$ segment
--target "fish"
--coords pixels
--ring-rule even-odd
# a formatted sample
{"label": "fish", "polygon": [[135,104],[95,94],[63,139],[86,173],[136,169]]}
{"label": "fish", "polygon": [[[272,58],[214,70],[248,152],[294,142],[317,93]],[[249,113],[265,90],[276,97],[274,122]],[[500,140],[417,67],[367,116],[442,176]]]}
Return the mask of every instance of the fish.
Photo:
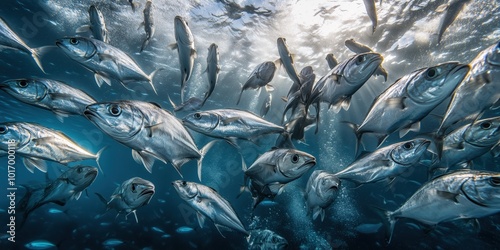
{"label": "fish", "polygon": [[442,155],[439,167],[446,169],[457,165],[460,168],[470,168],[471,162],[474,159],[490,151],[495,156],[500,155],[498,143],[500,142],[500,116],[475,121],[471,124],[465,125],[453,131],[444,137]]}
{"label": "fish", "polygon": [[269,93],[263,103],[260,110],[260,115],[263,119],[271,108],[272,100],[272,95],[273,94]]}
{"label": "fish", "polygon": [[336,59],[333,54],[329,53],[331,54],[327,54],[326,58],[325,58],[327,62],[330,69],[332,69],[336,66],[338,65],[338,61]]}
{"label": "fish", "polygon": [[148,82],[151,86],[154,92],[157,93],[152,81],[157,72],[163,68],[156,69],[151,73],[148,76],[129,55],[123,51],[113,46],[96,39],[81,37],[68,37],[55,40],[56,44],[68,57],[77,62],[90,71],[94,73],[94,77],[97,84],[100,88],[105,83],[111,86],[111,82],[110,78],[117,80],[126,88],[130,90],[127,84],[139,82]]}
{"label": "fish", "polygon": [[217,191],[207,186],[198,183],[183,181],[185,180],[177,180],[171,183],[180,197],[183,200],[196,211],[199,224],[202,229],[207,217],[214,223],[220,234],[224,237],[221,231],[222,228],[228,228],[244,234],[248,236],[249,232],[246,230],[229,202],[222,197]]}
{"label": "fish", "polygon": [[35,240],[25,244],[24,247],[28,249],[35,250],[40,250],[57,248],[57,246],[53,243],[49,241],[45,240]]}
{"label": "fish", "polygon": [[217,44],[213,43],[212,43],[208,49],[207,64],[206,72],[208,77],[209,87],[208,91],[205,94],[203,100],[203,105],[212,93],[214,89],[217,82],[219,73],[221,68],[219,62],[219,53]]}
{"label": "fish", "polygon": [[311,116],[308,114],[308,110],[306,105],[302,102],[298,102],[296,107],[293,110],[292,116],[289,121],[285,125],[286,131],[290,136],[291,139],[297,140],[304,141],[305,132],[306,128],[313,124],[317,123],[317,117]]}
{"label": "fish", "polygon": [[311,66],[305,66],[301,71],[299,75],[302,83],[301,87],[297,91],[293,93],[289,93],[290,95],[283,99],[287,102],[285,109],[283,113],[283,117],[282,121],[283,123],[287,111],[291,109],[292,113],[291,117],[294,117],[295,111],[300,104],[304,104],[304,105],[308,104],[315,81],[316,77],[313,70]]}
{"label": "fish", "polygon": [[180,16],[176,16],[174,20],[174,25],[175,37],[176,43],[172,44],[169,46],[172,50],[177,49],[179,57],[179,61],[181,74],[181,102],[184,102],[184,91],[186,86],[186,82],[190,79],[193,69],[194,63],[196,56],[196,52],[194,42],[194,38],[188,25],[184,18]]}
{"label": "fish", "polygon": [[[117,239],[112,238],[110,239],[105,240],[102,244],[104,247],[114,247],[124,244],[123,240]],[[131,1],[133,0],[129,0]]]}
{"label": "fish", "polygon": [[363,0],[367,14],[370,19],[372,23],[372,33],[374,33],[377,27],[378,21],[377,12],[375,4],[375,0]]}
{"label": "fish", "polygon": [[[345,40],[345,46],[350,50],[355,53],[359,54],[363,53],[374,52],[371,48],[365,45],[355,41],[355,40],[351,38],[352,39]],[[386,82],[388,77],[388,74],[386,70],[381,66],[383,65],[379,65],[379,67],[375,70],[374,74],[375,76],[379,76],[380,75],[384,77],[384,82]]]}
{"label": "fish", "polygon": [[372,52],[367,52],[369,53],[357,54],[344,61],[331,70],[314,85],[311,96],[311,102],[326,102],[337,114],[343,107],[344,111],[349,109],[352,95],[368,81],[368,80],[379,66],[383,60],[383,58],[380,54]]}
{"label": "fish", "polygon": [[310,176],[306,186],[305,197],[309,211],[312,211],[312,215],[313,221],[321,215],[321,221],[323,221],[325,216],[325,211],[334,201],[338,195],[339,190],[341,185],[340,179],[335,175],[323,170],[315,170]]}
{"label": "fish", "polygon": [[155,27],[153,13],[153,8],[152,1],[150,0],[146,0],[146,5],[143,11],[144,19],[144,21],[142,22],[140,27],[144,27],[145,32],[146,34],[146,38],[143,43],[141,47],[140,52],[142,52],[149,43],[152,38],[154,35],[155,31]]}
{"label": "fish", "polygon": [[457,87],[452,96],[451,102],[448,104],[446,112],[436,133],[438,137],[443,136],[447,130],[451,128],[455,125],[470,123],[478,118],[481,114],[487,110],[494,110],[499,107],[500,93],[500,84],[498,84],[500,77],[500,42],[494,44],[482,51],[471,61],[470,65],[471,69],[469,74],[463,82]]}
{"label": "fish", "polygon": [[250,234],[247,238],[248,246],[249,244],[248,250],[262,250],[264,249],[269,250],[282,250],[288,248],[288,241],[284,238],[276,233],[267,229],[262,230],[250,230]]}
{"label": "fish", "polygon": [[420,129],[420,121],[432,111],[437,106],[450,96],[455,89],[465,77],[471,68],[467,65],[456,62],[446,62],[435,66],[422,68],[415,71],[400,78],[377,97],[373,102],[368,112],[361,125],[347,123],[355,132],[357,140],[356,147],[356,155],[359,147],[359,142],[363,134],[370,133],[377,135],[379,145],[393,132],[399,131],[399,136],[403,137],[410,131],[414,131],[418,132]]}
{"label": "fish", "polygon": [[382,223],[375,223],[371,224],[361,224],[355,227],[355,230],[360,233],[365,234],[374,234],[378,232],[383,225]]}
{"label": "fish", "polygon": [[60,121],[69,115],[83,115],[86,106],[96,102],[96,100],[81,90],[72,87],[62,82],[50,79],[36,78],[24,78],[20,79],[11,79],[0,83],[0,89],[17,99],[25,103],[52,111]]}
{"label": "fish", "polygon": [[137,223],[138,223],[138,220],[136,212],[137,209],[146,205],[149,203],[155,193],[155,185],[151,182],[147,180],[143,179],[139,177],[133,177],[123,182],[120,186],[116,188],[111,197],[109,201],[104,198],[101,194],[97,193],[96,194],[101,202],[103,202],[106,206],[106,212],[112,209],[117,210],[118,214],[125,214],[125,218],[127,218],[129,214],[133,214]]}
{"label": "fish", "polygon": [[352,163],[344,169],[335,174],[339,179],[353,182],[358,185],[383,181],[388,181],[392,183],[396,177],[407,171],[418,163],[420,159],[427,150],[431,142],[430,140],[421,138],[395,143],[379,149],[371,153],[366,154]]}
{"label": "fish", "polygon": [[181,177],[182,175],[180,172],[182,165],[193,159],[198,159],[198,165],[199,177],[201,180],[201,162],[203,157],[213,143],[208,143],[203,149],[199,150],[194,142],[192,137],[180,121],[168,111],[160,108],[157,104],[138,101],[134,101],[122,100],[124,101],[105,102],[97,103],[87,106],[84,115],[93,123],[106,134],[119,142],[132,149],[132,156],[137,163],[143,165],[147,171],[151,173],[155,158],[165,163],[169,161]]}
{"label": "fish", "polygon": [[83,191],[87,189],[94,181],[98,174],[97,168],[93,167],[79,165],[81,166],[75,166],[68,169],[64,172],[55,180],[49,180],[45,183],[38,185],[29,186],[25,184],[26,192],[19,202],[19,211],[23,211],[23,224],[25,223],[30,213],[42,206],[49,203],[53,203],[58,205],[63,206],[69,201],[74,199],[78,201]]}
{"label": "fish", "polygon": [[265,87],[268,93],[274,90],[273,86],[269,84],[274,77],[276,70],[276,66],[274,62],[270,61],[266,61],[256,66],[257,67],[253,70],[248,79],[242,87],[238,98],[237,105],[239,104],[243,91],[250,88],[255,89]]}
{"label": "fish", "polygon": [[415,220],[426,225],[433,226],[443,223],[460,219],[479,218],[500,212],[500,173],[486,171],[464,170],[447,174],[428,182],[421,187],[402,205],[394,211],[389,211],[385,212],[389,226],[389,235],[388,242],[390,243],[393,234],[395,223],[402,218],[407,218]]}
{"label": "fish", "polygon": [[35,168],[43,172],[47,172],[47,165],[46,160],[57,162],[66,165],[67,163],[89,159],[95,159],[98,166],[101,169],[99,162],[102,153],[105,148],[101,149],[98,153],[94,154],[86,150],[66,135],[59,131],[44,127],[35,123],[19,122],[9,122],[5,123],[0,123],[0,149],[6,152],[9,148],[8,140],[15,140],[16,153],[23,157],[23,163],[28,170],[33,173]]}
{"label": "fish", "polygon": [[442,37],[446,30],[456,19],[466,4],[470,2],[472,0],[450,0],[449,3],[446,3],[439,6],[436,10],[436,12],[444,12],[439,24],[437,36],[438,36],[438,44],[440,44]]}
{"label": "fish", "polygon": [[[277,44],[278,50],[280,57],[279,61],[284,67],[287,73],[290,78],[294,83],[292,89],[295,88],[300,88],[301,84],[299,77],[295,69],[294,62],[294,55],[291,54],[288,48],[285,38],[281,37],[277,39]],[[292,91],[290,92],[294,92],[296,91]]]}
{"label": "fish", "polygon": [[190,227],[184,226],[178,228],[177,227],[176,232],[181,234],[190,233],[194,231],[194,229]]}
{"label": "fish", "polygon": [[284,128],[267,121],[248,111],[233,109],[213,109],[215,110],[202,111],[189,114],[182,119],[183,124],[188,128],[208,136],[223,139],[235,147],[237,139],[249,140],[251,141],[262,135],[284,132]]}
{"label": "fish", "polygon": [[78,33],[82,33],[84,32],[91,31],[93,38],[101,41],[105,43],[109,43],[108,31],[105,24],[104,17],[102,13],[95,5],[91,5],[88,10],[90,21],[90,25],[84,25],[80,27],[75,31]]}
{"label": "fish", "polygon": [[46,73],[44,69],[40,60],[40,56],[44,51],[44,47],[36,48],[32,48],[27,45],[9,26],[4,19],[0,17],[0,46],[19,51],[23,52],[31,56],[37,65],[43,73]]}
{"label": "fish", "polygon": [[155,226],[150,229],[152,230],[159,233],[165,234],[165,233],[161,228],[157,227],[156,228]]}

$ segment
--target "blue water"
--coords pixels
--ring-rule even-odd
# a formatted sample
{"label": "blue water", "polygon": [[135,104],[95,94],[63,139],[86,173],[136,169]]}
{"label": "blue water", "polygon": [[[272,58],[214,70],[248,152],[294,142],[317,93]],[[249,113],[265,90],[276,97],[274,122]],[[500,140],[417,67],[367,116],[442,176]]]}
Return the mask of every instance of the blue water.
{"label": "blue water", "polygon": [[[28,55],[10,50],[0,51],[0,80],[25,77],[40,77],[56,79],[83,90],[99,101],[127,99],[155,102],[172,111],[167,95],[176,103],[180,104],[180,76],[177,52],[166,47],[174,42],[173,21],[176,15],[185,16],[193,33],[198,54],[186,95],[201,97],[208,81],[205,73],[207,49],[214,41],[219,46],[221,70],[217,86],[203,109],[238,108],[258,113],[266,91],[247,90],[243,93],[242,102],[236,106],[239,90],[256,65],[264,61],[279,59],[275,39],[285,37],[294,57],[297,70],[309,65],[313,66],[318,79],[329,70],[324,56],[332,52],[340,62],[352,54],[343,44],[346,39],[352,38],[371,47],[385,57],[383,65],[390,74],[386,84],[381,77],[370,79],[353,97],[351,108],[337,114],[322,108],[319,133],[315,136],[314,129],[307,130],[304,143],[295,143],[297,148],[314,155],[318,163],[315,168],[337,172],[354,161],[354,134],[339,121],[361,122],[375,97],[398,78],[416,69],[448,61],[470,62],[478,53],[500,39],[500,4],[495,0],[471,1],[446,32],[440,45],[436,45],[436,33],[440,17],[434,10],[445,1],[384,1],[381,7],[377,2],[379,25],[373,35],[362,0],[328,1],[285,0],[281,1],[178,1],[154,0],[156,31],[153,39],[143,53],[138,53],[145,35],[143,29],[138,29],[143,17],[144,1],[139,1],[140,7],[133,13],[128,1],[89,1],[53,0],[23,1],[3,0],[0,15],[31,47],[54,45],[55,39],[75,35],[76,28],[88,23],[87,7],[94,2],[102,10],[110,35],[110,43],[131,55],[147,74],[160,67],[167,68],[153,79],[159,95],[154,94],[149,86],[133,86],[134,93],[115,82],[110,86],[97,87],[92,74],[55,48],[41,58],[47,75],[43,74]],[[5,230],[1,231],[0,249],[25,249],[25,244],[40,239],[50,241],[60,249],[103,249],[107,240],[116,239],[124,243],[107,248],[122,249],[245,249],[247,245],[245,237],[235,232],[226,232],[224,239],[210,222],[200,229],[194,212],[178,196],[170,183],[180,178],[172,166],[156,161],[151,174],[133,160],[129,149],[103,133],[83,117],[73,116],[59,122],[51,112],[24,104],[0,92],[0,121],[28,121],[62,131],[81,145],[93,152],[107,146],[100,160],[104,170],[78,201],[73,200],[63,207],[53,204],[43,206],[32,213],[23,228],[16,230],[16,243],[12,244],[5,239]],[[211,149],[203,161],[203,184],[214,188],[231,203],[246,229],[270,229],[287,239],[290,249],[366,249],[370,248],[451,249],[497,249],[499,244],[500,218],[494,215],[479,219],[481,228],[459,223],[447,223],[429,232],[408,221],[399,221],[391,244],[386,247],[383,229],[373,234],[363,234],[356,231],[355,227],[366,223],[375,224],[381,222],[370,204],[392,210],[400,206],[427,178],[426,168],[418,168],[388,190],[381,184],[369,184],[356,189],[346,186],[326,213],[325,222],[313,221],[307,213],[303,194],[310,172],[286,186],[285,192],[275,198],[276,204],[262,204],[252,211],[252,200],[248,193],[236,198],[243,180],[240,157],[235,148],[221,141]],[[131,215],[127,219],[113,211],[104,214],[105,208],[94,193],[110,196],[118,184],[134,176],[152,181],[157,189],[150,204],[137,210],[138,224]],[[287,95],[291,82],[284,69],[280,69],[272,82],[274,89],[272,106],[265,120],[279,124],[285,103],[278,97]],[[258,156],[274,146],[275,136],[266,136],[259,140],[258,146],[250,142],[241,142],[247,164],[251,164]],[[40,171],[30,174],[19,161],[16,165],[16,185],[44,182],[46,177]],[[182,169],[185,180],[197,181],[196,162],[190,161]],[[476,166],[498,171],[499,162],[488,155],[477,161]],[[1,198],[5,196],[7,174],[5,157],[0,159]],[[424,120],[422,131],[432,131],[440,120],[429,116]],[[7,224],[7,199],[0,198],[1,225]],[[191,132],[199,148],[212,138]],[[49,163],[50,178],[57,177],[57,164]],[[387,144],[401,140],[395,134],[388,139]],[[446,102],[434,111],[441,114],[446,107]],[[93,160],[68,165],[84,164],[95,165]],[[17,199],[21,199],[23,193],[20,188]],[[193,231],[178,229],[189,226]],[[181,119],[187,113],[178,113]],[[368,143],[368,150],[375,149]]]}

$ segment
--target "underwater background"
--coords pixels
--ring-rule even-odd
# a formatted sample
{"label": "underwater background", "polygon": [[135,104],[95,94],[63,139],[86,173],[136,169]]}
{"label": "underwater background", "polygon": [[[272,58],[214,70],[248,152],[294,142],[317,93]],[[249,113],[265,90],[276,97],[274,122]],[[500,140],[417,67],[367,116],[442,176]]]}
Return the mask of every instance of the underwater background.
{"label": "underwater background", "polygon": [[[140,5],[135,12],[126,0],[100,1],[49,0],[21,1],[3,0],[0,9],[0,15],[19,36],[31,47],[54,45],[56,39],[75,35],[76,28],[89,23],[88,8],[94,3],[103,13],[109,33],[110,44],[128,53],[147,74],[162,67],[153,80],[158,95],[148,85],[132,85],[133,92],[115,82],[110,86],[97,87],[92,73],[64,55],[57,47],[40,57],[47,75],[39,69],[29,55],[11,50],[0,51],[0,81],[17,78],[36,77],[59,80],[84,91],[99,101],[126,100],[139,100],[158,103],[165,109],[174,110],[167,97],[180,104],[180,76],[178,54],[167,46],[174,43],[174,16],[186,18],[194,37],[197,56],[185,96],[201,98],[208,87],[206,68],[207,49],[212,42],[218,44],[221,68],[216,88],[202,109],[237,108],[259,113],[266,96],[265,92],[251,89],[244,91],[240,104],[236,105],[239,91],[256,65],[264,61],[273,61],[279,58],[276,42],[277,37],[286,37],[289,50],[295,55],[296,71],[311,65],[318,79],[329,71],[325,56],[331,52],[341,62],[353,54],[344,45],[344,41],[351,38],[370,47],[384,56],[383,66],[388,72],[387,83],[380,77],[373,77],[353,96],[350,109],[337,114],[322,107],[318,134],[312,129],[306,131],[304,142],[293,142],[297,148],[315,156],[318,164],[298,180],[292,182],[273,201],[264,202],[252,210],[252,199],[247,192],[238,197],[243,180],[240,156],[236,148],[222,141],[215,144],[203,160],[203,184],[213,188],[229,201],[247,229],[270,229],[286,239],[290,249],[499,249],[500,218],[498,214],[479,219],[480,225],[448,222],[428,232],[409,220],[398,222],[390,245],[386,245],[384,228],[365,234],[358,226],[383,223],[370,205],[395,210],[427,180],[427,169],[421,166],[406,174],[388,189],[383,183],[367,184],[355,189],[348,184],[344,185],[334,203],[327,209],[325,221],[313,220],[308,214],[303,196],[308,177],[313,170],[327,170],[334,173],[343,169],[355,160],[355,135],[342,121],[361,123],[374,98],[397,79],[417,69],[449,61],[468,63],[481,51],[500,40],[500,4],[497,0],[470,1],[446,31],[439,45],[436,34],[442,13],[434,11],[446,1],[419,0],[409,1],[390,0],[377,3],[378,25],[374,34],[362,0],[330,1],[289,0],[273,1],[178,1],[154,0],[155,35],[144,51],[139,53],[145,35],[142,27],[144,1],[135,1]],[[107,146],[100,160],[103,171],[79,200],[72,200],[63,207],[53,204],[44,205],[32,213],[22,228],[16,228],[16,244],[7,241],[7,233],[1,231],[0,249],[27,249],[27,244],[36,240],[45,240],[55,244],[54,249],[246,249],[248,244],[244,236],[236,232],[225,232],[223,237],[210,222],[200,229],[194,212],[176,193],[171,183],[181,178],[172,166],[156,161],[151,174],[133,160],[130,148],[122,145],[103,133],[83,116],[71,116],[60,122],[52,112],[25,104],[0,91],[0,122],[19,121],[33,122],[61,131],[90,151],[95,152]],[[109,197],[120,183],[136,175],[155,184],[156,192],[149,204],[137,210],[138,224],[132,215],[116,217],[116,210],[105,213],[105,207],[94,193]],[[286,95],[292,83],[284,69],[280,67],[271,83],[274,87],[272,105],[265,119],[279,125],[285,104],[280,97]],[[257,144],[246,141],[239,141],[247,166],[275,145],[276,135],[260,137]],[[7,157],[0,159],[0,185],[0,212],[2,225],[7,224]],[[19,160],[16,164],[16,181],[18,185],[45,182],[45,174],[37,170],[32,175]],[[498,171],[499,161],[488,154],[475,161],[475,168]],[[198,182],[195,160],[182,167],[183,179]],[[421,132],[433,132],[439,124],[440,119],[430,115],[423,120]],[[213,139],[190,130],[199,149]],[[404,139],[392,134],[384,145],[412,138],[418,134],[411,131]],[[63,167],[55,163],[49,163],[49,177],[55,178]],[[448,100],[434,110],[434,114],[443,114]],[[81,164],[96,166],[94,160],[68,164],[73,166]],[[374,151],[376,144],[368,139],[366,145],[367,150]],[[108,244],[110,239],[118,239],[120,244]],[[181,118],[189,113],[177,112],[176,117]],[[194,230],[181,231],[180,227],[189,227]],[[17,199],[22,197],[20,188]]]}

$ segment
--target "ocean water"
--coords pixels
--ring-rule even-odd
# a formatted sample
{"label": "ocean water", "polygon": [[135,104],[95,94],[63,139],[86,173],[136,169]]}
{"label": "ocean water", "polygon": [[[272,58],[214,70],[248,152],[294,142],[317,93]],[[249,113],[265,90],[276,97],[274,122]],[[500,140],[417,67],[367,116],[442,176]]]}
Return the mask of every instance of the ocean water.
{"label": "ocean water", "polygon": [[[384,228],[367,234],[355,229],[361,225],[382,223],[373,206],[394,211],[427,180],[427,168],[419,167],[399,180],[389,189],[384,183],[369,184],[356,188],[349,184],[343,185],[337,198],[327,210],[325,221],[313,220],[308,214],[303,196],[307,181],[313,170],[340,171],[355,160],[355,135],[342,121],[360,123],[368,111],[373,99],[397,79],[417,69],[449,61],[468,63],[480,52],[500,40],[500,3],[494,0],[470,1],[446,31],[439,45],[436,34],[442,13],[436,12],[436,8],[447,1],[417,0],[404,1],[392,0],[377,2],[378,25],[374,34],[362,0],[328,1],[313,0],[249,1],[176,1],[154,0],[154,13],[156,31],[152,40],[143,52],[138,53],[146,34],[142,28],[144,1],[135,1],[140,5],[134,13],[128,1],[3,0],[0,15],[19,36],[31,47],[54,45],[56,39],[75,35],[77,28],[88,23],[88,7],[94,3],[102,12],[109,32],[110,44],[128,53],[146,73],[162,68],[153,81],[158,93],[154,93],[148,85],[132,85],[133,92],[114,82],[109,86],[97,87],[92,73],[67,57],[56,47],[48,50],[41,58],[46,74],[39,69],[29,55],[14,50],[1,50],[0,55],[0,81],[17,78],[34,77],[57,79],[86,92],[99,101],[138,100],[159,103],[164,109],[174,110],[167,97],[180,104],[180,72],[177,52],[167,47],[174,42],[174,17],[178,15],[186,19],[193,34],[197,53],[192,76],[186,90],[186,96],[201,98],[207,89],[206,60],[209,44],[216,43],[219,47],[221,69],[217,85],[202,110],[221,108],[238,108],[258,113],[266,97],[265,90],[244,90],[241,103],[236,105],[239,91],[257,64],[279,58],[276,42],[277,37],[284,37],[294,58],[297,71],[311,65],[318,79],[329,71],[325,56],[330,52],[341,62],[353,54],[344,45],[344,41],[351,38],[370,47],[384,56],[383,66],[388,71],[388,80],[384,83],[382,77],[373,77],[353,96],[350,109],[337,114],[323,105],[318,133],[314,134],[314,128],[307,130],[304,142],[294,142],[296,147],[315,156],[318,164],[298,180],[291,182],[274,201],[259,205],[252,211],[252,198],[247,192],[237,198],[243,179],[240,156],[234,147],[221,141],[215,144],[203,160],[203,184],[212,187],[231,203],[246,229],[270,229],[287,239],[290,249],[497,249],[499,245],[500,218],[497,214],[479,219],[479,225],[468,222],[444,223],[429,231],[410,219],[398,221],[391,245],[386,245]],[[52,112],[25,104],[0,91],[0,122],[21,121],[34,122],[63,132],[93,153],[106,146],[100,162],[104,171],[78,200],[72,200],[63,207],[53,204],[44,205],[33,212],[22,228],[16,228],[16,244],[7,241],[7,226],[2,226],[0,249],[27,249],[27,244],[36,240],[46,240],[56,245],[52,249],[218,249],[247,249],[246,237],[236,232],[225,232],[222,237],[210,221],[200,229],[194,212],[176,193],[170,182],[181,178],[172,166],[156,161],[151,174],[133,160],[130,149],[103,133],[83,116],[71,116],[60,122]],[[138,223],[130,216],[116,215],[116,211],[105,212],[105,207],[94,193],[99,193],[108,198],[120,183],[136,175],[155,184],[156,192],[149,204],[137,210]],[[271,84],[275,87],[271,108],[265,119],[276,124],[280,123],[285,104],[280,97],[287,94],[292,82],[283,68],[279,68]],[[276,135],[261,137],[256,143],[239,141],[247,165],[274,146]],[[0,157],[0,212],[2,225],[8,224],[7,175],[7,157]],[[18,186],[45,182],[45,174],[37,170],[31,174],[19,160],[16,164],[16,182]],[[498,171],[499,162],[488,154],[475,161],[475,168]],[[198,182],[195,161],[190,161],[182,167],[183,179]],[[430,115],[423,120],[422,132],[431,132],[437,129],[440,119]],[[190,131],[199,148],[211,141],[210,137]],[[63,167],[55,163],[49,163],[49,177],[54,179]],[[392,134],[384,145],[415,137],[417,133],[411,132],[404,139]],[[431,113],[442,116],[449,98]],[[375,151],[374,142],[367,139],[366,150]],[[67,165],[85,164],[95,166],[95,161],[89,160]],[[176,116],[181,118],[189,113],[179,111]],[[17,202],[25,192],[19,188]],[[194,230],[176,230],[187,226]]]}

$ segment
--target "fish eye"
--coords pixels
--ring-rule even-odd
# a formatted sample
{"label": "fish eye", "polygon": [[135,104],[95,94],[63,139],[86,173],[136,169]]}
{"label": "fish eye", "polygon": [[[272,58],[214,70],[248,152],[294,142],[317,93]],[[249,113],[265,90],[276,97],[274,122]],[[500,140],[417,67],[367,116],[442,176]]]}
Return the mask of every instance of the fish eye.
{"label": "fish eye", "polygon": [[79,167],[76,169],[77,173],[82,173],[83,170],[82,167]]}
{"label": "fish eye", "polygon": [[414,143],[412,142],[408,142],[404,144],[403,147],[403,148],[407,150],[415,148],[414,147]]}
{"label": "fish eye", "polygon": [[357,59],[357,63],[361,63],[365,61],[366,60],[365,55],[360,55],[362,56],[358,56]]}
{"label": "fish eye", "polygon": [[194,118],[198,120],[201,119],[201,114],[199,113],[195,113],[194,116]]}
{"label": "fish eye", "polygon": [[186,184],[186,181],[182,181],[182,186],[186,186],[187,182]]}
{"label": "fish eye", "polygon": [[292,163],[296,163],[299,161],[299,157],[300,158],[298,154],[294,154],[292,157]]}
{"label": "fish eye", "polygon": [[490,129],[491,127],[491,123],[489,122],[482,122],[484,123],[480,123],[482,124],[480,125],[482,129]]}
{"label": "fish eye", "polygon": [[133,192],[136,192],[136,188],[137,184],[136,183],[132,183],[131,188]]}
{"label": "fish eye", "polygon": [[500,186],[500,177],[491,177],[490,179],[490,183],[495,186]]}
{"label": "fish eye", "polygon": [[108,110],[110,114],[114,116],[118,116],[120,115],[122,111],[120,106],[117,104],[113,104],[109,106]]}
{"label": "fish eye", "polygon": [[70,40],[70,44],[75,45],[77,45],[79,43],[78,39],[74,38],[71,38]]}
{"label": "fish eye", "polygon": [[7,126],[3,125],[1,125],[0,128],[0,134],[5,134],[8,130]]}
{"label": "fish eye", "polygon": [[437,74],[437,70],[435,68],[431,68],[427,70],[427,76],[430,78],[432,78],[436,76]]}
{"label": "fish eye", "polygon": [[28,82],[25,80],[20,80],[18,83],[18,85],[19,87],[24,88],[28,86]]}

